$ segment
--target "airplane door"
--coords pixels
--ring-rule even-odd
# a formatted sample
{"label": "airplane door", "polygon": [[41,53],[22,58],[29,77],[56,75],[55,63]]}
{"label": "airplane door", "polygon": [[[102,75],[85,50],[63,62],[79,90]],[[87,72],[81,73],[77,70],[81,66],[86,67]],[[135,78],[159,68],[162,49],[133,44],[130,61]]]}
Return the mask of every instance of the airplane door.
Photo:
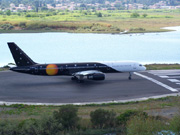
{"label": "airplane door", "polygon": [[133,69],[137,69],[136,64],[133,64]]}

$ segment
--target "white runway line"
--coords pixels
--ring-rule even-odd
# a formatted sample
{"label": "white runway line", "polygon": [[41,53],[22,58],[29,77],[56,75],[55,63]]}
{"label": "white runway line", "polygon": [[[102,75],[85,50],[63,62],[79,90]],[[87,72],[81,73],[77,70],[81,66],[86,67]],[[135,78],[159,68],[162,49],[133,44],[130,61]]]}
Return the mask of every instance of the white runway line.
{"label": "white runway line", "polygon": [[168,80],[175,83],[180,83],[180,80],[174,79],[166,79]]}
{"label": "white runway line", "polygon": [[159,76],[164,76],[173,75],[180,76],[180,73],[157,73],[159,74],[155,73],[151,73],[151,74]]}
{"label": "white runway line", "polygon": [[148,72],[154,75],[161,76],[174,75],[180,75],[180,70],[161,70],[153,71],[155,70],[152,70],[148,71]]}
{"label": "white runway line", "polygon": [[170,76],[167,78],[180,78],[180,76]]}
{"label": "white runway line", "polygon": [[146,79],[151,81],[169,90],[173,92],[177,92],[179,91],[165,84],[154,79],[149,77],[136,72],[133,74],[135,74]]}
{"label": "white runway line", "polygon": [[169,76],[160,76],[158,77],[165,78],[169,78]]}

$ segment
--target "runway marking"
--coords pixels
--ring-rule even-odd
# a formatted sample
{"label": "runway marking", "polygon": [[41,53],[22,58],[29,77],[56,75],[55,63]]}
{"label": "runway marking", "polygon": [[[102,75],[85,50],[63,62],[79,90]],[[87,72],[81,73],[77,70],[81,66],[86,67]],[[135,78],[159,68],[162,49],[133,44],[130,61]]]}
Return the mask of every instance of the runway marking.
{"label": "runway marking", "polygon": [[180,74],[178,73],[157,73],[159,74],[155,73],[150,73],[154,75],[160,76],[165,75],[163,76],[174,75],[179,76]]}
{"label": "runway marking", "polygon": [[167,77],[170,78],[180,78],[180,76],[169,76],[171,77]]}
{"label": "runway marking", "polygon": [[180,81],[180,80],[174,79],[166,79],[168,80],[175,83],[179,83]]}
{"label": "runway marking", "polygon": [[180,70],[160,70],[156,71],[153,70],[149,71],[148,72],[154,75],[161,76],[170,76],[168,75],[172,76],[174,75],[175,76],[180,76]]}
{"label": "runway marking", "polygon": [[169,76],[160,76],[158,77],[165,78],[169,78]]}
{"label": "runway marking", "polygon": [[135,74],[146,79],[151,81],[169,90],[173,92],[177,92],[179,91],[165,84],[154,79],[149,77],[136,72],[133,74]]}

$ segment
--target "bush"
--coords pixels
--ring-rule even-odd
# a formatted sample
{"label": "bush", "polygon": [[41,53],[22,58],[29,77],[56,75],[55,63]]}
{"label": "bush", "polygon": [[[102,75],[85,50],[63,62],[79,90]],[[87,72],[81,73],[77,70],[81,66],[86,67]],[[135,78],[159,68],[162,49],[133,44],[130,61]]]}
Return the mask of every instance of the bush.
{"label": "bush", "polygon": [[100,11],[97,15],[97,17],[102,17],[102,13]]}
{"label": "bush", "polygon": [[147,29],[141,28],[130,28],[129,32],[130,31],[145,31]]}
{"label": "bush", "polygon": [[5,24],[1,25],[1,28],[4,30],[10,30],[14,28],[14,26],[10,24]]}
{"label": "bush", "polygon": [[11,11],[9,10],[7,10],[6,13],[6,15],[10,16],[11,15]]}
{"label": "bush", "polygon": [[21,22],[17,25],[20,27],[25,28],[26,26],[26,22]]}
{"label": "bush", "polygon": [[178,115],[174,117],[170,122],[170,130],[174,131],[175,133],[180,134],[180,115]]}
{"label": "bush", "polygon": [[131,18],[138,18],[140,15],[137,13],[132,13],[131,16]]}
{"label": "bush", "polygon": [[65,105],[67,106],[63,106],[58,110],[60,111],[55,111],[53,115],[54,119],[58,121],[57,122],[62,124],[63,128],[68,130],[70,129],[74,129],[78,128],[79,124],[79,118],[77,114],[78,110],[75,106],[71,105]]}
{"label": "bush", "polygon": [[52,16],[52,14],[48,13],[47,12],[46,16]]}
{"label": "bush", "polygon": [[57,122],[53,117],[43,116],[39,121],[40,129],[39,127],[40,131],[39,133],[42,135],[54,135],[62,131],[63,129],[62,124]]}
{"label": "bush", "polygon": [[32,15],[28,14],[24,17],[32,17],[30,16]]}
{"label": "bush", "polygon": [[149,15],[146,14],[141,15],[145,18]]}
{"label": "bush", "polygon": [[26,29],[30,30],[34,30],[41,29],[48,27],[47,24],[39,23],[30,23],[32,24],[28,24],[26,28]]}
{"label": "bush", "polygon": [[131,119],[128,123],[127,126],[127,135],[151,135],[155,134],[154,135],[161,131],[166,129],[167,128],[165,123],[164,123],[159,120],[157,120],[153,118],[144,118],[144,116],[140,115],[141,116],[136,116],[132,118]]}
{"label": "bush", "polygon": [[147,113],[134,110],[127,110],[127,111],[121,114],[117,117],[117,124],[120,125],[126,125],[127,121],[129,121],[131,117],[137,116],[142,115],[140,116],[144,116],[144,118],[147,118],[148,114],[147,116]]}
{"label": "bush", "polygon": [[0,123],[0,135],[15,135],[18,131],[18,127],[17,129],[18,123],[15,121],[11,121],[13,120],[9,121],[11,120],[1,120]]}
{"label": "bush", "polygon": [[110,111],[102,109],[98,109],[90,113],[91,121],[94,127],[97,128],[110,128],[115,126],[115,121],[116,113],[114,111]]}
{"label": "bush", "polygon": [[30,134],[34,135],[37,135],[39,131],[39,125],[37,120],[35,119],[30,118],[32,119],[27,119],[22,121],[22,122],[19,123],[18,127],[20,134],[25,135],[32,135]]}

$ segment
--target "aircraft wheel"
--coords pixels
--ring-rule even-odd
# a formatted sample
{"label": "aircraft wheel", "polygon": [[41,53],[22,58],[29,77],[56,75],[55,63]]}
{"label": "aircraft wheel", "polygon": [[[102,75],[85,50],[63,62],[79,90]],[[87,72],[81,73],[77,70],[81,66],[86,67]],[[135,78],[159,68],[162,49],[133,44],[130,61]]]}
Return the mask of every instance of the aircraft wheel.
{"label": "aircraft wheel", "polygon": [[84,80],[78,80],[78,83],[84,83]]}
{"label": "aircraft wheel", "polygon": [[71,80],[78,80],[78,78],[74,76],[74,77],[71,78]]}
{"label": "aircraft wheel", "polygon": [[129,81],[130,80],[133,78],[129,77]]}

